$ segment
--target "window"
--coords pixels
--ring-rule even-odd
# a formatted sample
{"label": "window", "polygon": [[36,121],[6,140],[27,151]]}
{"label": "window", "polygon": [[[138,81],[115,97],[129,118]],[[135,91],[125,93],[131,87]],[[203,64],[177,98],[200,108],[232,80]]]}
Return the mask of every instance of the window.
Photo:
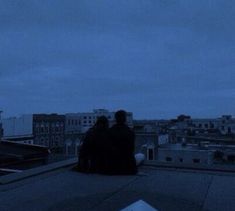
{"label": "window", "polygon": [[227,158],[228,161],[231,162],[235,162],[235,155],[228,155]]}
{"label": "window", "polygon": [[200,163],[200,159],[193,159],[193,163]]}
{"label": "window", "polygon": [[154,156],[153,149],[148,149],[148,160],[154,160]]}
{"label": "window", "polygon": [[166,157],[166,161],[171,162],[172,160],[172,158],[170,157]]}

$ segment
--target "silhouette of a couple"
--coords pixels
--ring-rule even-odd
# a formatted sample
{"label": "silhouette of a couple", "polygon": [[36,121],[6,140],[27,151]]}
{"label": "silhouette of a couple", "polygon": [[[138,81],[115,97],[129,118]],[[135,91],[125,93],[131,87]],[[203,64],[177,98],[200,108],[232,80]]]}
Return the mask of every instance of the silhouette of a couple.
{"label": "silhouette of a couple", "polygon": [[97,173],[113,175],[120,174],[137,174],[137,168],[134,154],[135,144],[135,135],[133,131],[126,125],[126,113],[124,110],[120,110],[115,113],[115,117],[116,123],[110,129],[109,126],[108,119],[104,116],[99,117],[96,123],[86,134],[82,145],[79,153],[78,170],[82,172],[93,173]]}

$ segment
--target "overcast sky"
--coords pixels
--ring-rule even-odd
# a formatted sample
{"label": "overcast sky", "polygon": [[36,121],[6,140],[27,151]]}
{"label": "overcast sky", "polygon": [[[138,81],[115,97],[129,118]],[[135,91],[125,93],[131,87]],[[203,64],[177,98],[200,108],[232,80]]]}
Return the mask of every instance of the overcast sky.
{"label": "overcast sky", "polygon": [[4,111],[4,117],[29,113],[56,112],[61,113],[90,111],[96,108],[105,108],[111,110],[122,108],[133,112],[135,118],[173,118],[182,113],[197,117],[215,117],[225,114],[235,115],[235,1],[225,0],[111,0],[0,0],[0,110]]}

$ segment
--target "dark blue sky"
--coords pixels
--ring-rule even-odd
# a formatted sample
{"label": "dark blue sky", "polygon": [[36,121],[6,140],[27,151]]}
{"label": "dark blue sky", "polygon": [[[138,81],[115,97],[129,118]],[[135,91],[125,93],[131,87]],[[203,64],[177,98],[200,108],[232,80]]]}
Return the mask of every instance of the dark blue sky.
{"label": "dark blue sky", "polygon": [[188,114],[194,117],[216,117],[222,114],[235,114],[235,1],[223,0],[121,0],[114,1],[101,0],[0,0],[0,109],[4,110],[4,116],[9,116],[35,112],[60,112],[58,113],[89,111],[95,108],[105,108],[112,110],[123,108],[133,112],[135,118],[172,118],[182,113]]}

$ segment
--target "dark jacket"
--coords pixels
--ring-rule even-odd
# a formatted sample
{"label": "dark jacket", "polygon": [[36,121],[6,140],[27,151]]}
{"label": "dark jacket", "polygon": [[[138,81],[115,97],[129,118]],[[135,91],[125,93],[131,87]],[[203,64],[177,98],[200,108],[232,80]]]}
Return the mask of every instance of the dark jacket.
{"label": "dark jacket", "polygon": [[108,153],[109,155],[109,168],[108,170],[110,174],[135,174],[137,173],[137,169],[134,155],[135,145],[135,135],[134,133],[127,125],[123,124],[115,124],[114,126],[109,129],[109,142],[110,146],[109,147],[110,149]]}
{"label": "dark jacket", "polygon": [[107,129],[96,127],[94,127],[89,130],[86,134],[79,152],[79,156],[78,169],[83,172],[92,173],[102,173],[104,172],[106,168],[107,153]]}

